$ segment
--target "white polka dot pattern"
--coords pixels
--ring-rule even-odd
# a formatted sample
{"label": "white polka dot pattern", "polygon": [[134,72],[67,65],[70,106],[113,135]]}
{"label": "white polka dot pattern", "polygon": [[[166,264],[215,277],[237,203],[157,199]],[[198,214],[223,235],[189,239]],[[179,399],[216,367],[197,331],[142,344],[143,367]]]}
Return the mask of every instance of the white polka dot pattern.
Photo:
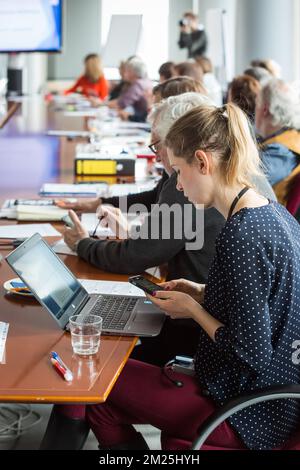
{"label": "white polka dot pattern", "polygon": [[[246,208],[239,211],[230,218],[216,241],[216,255],[210,270],[205,295],[204,308],[225,325],[217,331],[215,343],[202,330],[196,357],[196,371],[201,385],[208,389],[216,403],[222,404],[229,399],[247,392],[273,385],[300,383],[300,366],[292,362],[292,342],[300,338],[300,225],[280,204],[271,202],[270,204],[259,208]],[[279,446],[287,440],[300,422],[300,404],[293,400],[278,400],[253,406],[234,415],[229,421],[239,434],[246,446],[252,449],[270,449]]]}

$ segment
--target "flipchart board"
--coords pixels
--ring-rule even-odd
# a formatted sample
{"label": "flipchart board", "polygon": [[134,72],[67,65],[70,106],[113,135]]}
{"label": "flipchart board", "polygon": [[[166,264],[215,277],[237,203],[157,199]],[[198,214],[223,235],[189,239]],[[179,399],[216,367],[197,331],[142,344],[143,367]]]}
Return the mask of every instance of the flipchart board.
{"label": "flipchart board", "polygon": [[118,67],[121,60],[125,60],[129,57],[137,54],[142,30],[142,15],[112,15],[108,36],[102,55],[103,65],[106,67]]}
{"label": "flipchart board", "polygon": [[208,38],[208,49],[207,54],[218,71],[218,75],[222,82],[228,82],[232,77],[232,59],[230,56],[230,49],[227,12],[221,9],[209,9],[206,14],[206,30]]}

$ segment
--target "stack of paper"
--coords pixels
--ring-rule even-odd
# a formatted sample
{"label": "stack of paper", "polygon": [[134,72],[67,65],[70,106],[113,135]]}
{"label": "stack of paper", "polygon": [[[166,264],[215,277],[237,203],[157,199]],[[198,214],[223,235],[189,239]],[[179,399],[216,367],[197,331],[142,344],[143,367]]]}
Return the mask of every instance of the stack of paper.
{"label": "stack of paper", "polygon": [[68,214],[67,210],[59,208],[53,204],[47,203],[45,204],[43,200],[6,200],[3,205],[0,211],[0,218],[4,218],[20,220],[25,221],[59,221]]}
{"label": "stack of paper", "polygon": [[61,197],[70,197],[74,196],[79,197],[100,197],[106,195],[108,186],[107,183],[87,184],[53,184],[47,183],[42,186],[39,192],[40,196]]}
{"label": "stack of paper", "polygon": [[36,221],[60,221],[64,216],[68,215],[68,210],[62,209],[56,206],[41,206],[21,205],[17,205],[16,208],[16,220],[31,221],[29,220]]}
{"label": "stack of paper", "polygon": [[47,224],[26,224],[0,225],[0,238],[6,238],[10,239],[21,238],[27,238],[32,236],[33,234],[38,233],[43,237],[57,236],[61,235],[57,230],[53,228],[51,224],[45,223]]}
{"label": "stack of paper", "polygon": [[153,179],[143,183],[113,184],[109,186],[108,191],[109,196],[118,196],[118,197],[130,194],[140,193],[145,191],[149,191],[155,187],[157,183],[156,180]]}

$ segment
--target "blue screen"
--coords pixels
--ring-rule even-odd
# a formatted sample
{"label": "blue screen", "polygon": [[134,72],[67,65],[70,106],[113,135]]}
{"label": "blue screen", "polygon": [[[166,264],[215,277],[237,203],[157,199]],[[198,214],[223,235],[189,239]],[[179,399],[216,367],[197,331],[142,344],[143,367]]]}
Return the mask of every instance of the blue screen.
{"label": "blue screen", "polygon": [[31,0],[27,1],[21,0],[0,0],[0,52],[30,52],[37,51],[41,52],[54,51],[60,51],[62,46],[62,0]]}

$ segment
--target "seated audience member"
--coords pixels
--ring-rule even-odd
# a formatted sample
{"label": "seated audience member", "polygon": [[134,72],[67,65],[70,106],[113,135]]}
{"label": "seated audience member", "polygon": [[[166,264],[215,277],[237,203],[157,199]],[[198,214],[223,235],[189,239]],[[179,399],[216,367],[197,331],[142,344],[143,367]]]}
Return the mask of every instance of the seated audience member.
{"label": "seated audience member", "polygon": [[154,103],[157,103],[164,99],[168,98],[170,96],[174,96],[185,93],[190,92],[197,92],[207,96],[207,92],[202,83],[197,81],[190,77],[184,76],[177,77],[171,78],[155,86],[152,91]]}
{"label": "seated audience member", "polygon": [[129,86],[121,93],[117,99],[109,101],[108,106],[120,110],[120,114],[123,119],[129,119],[129,117],[135,115],[137,120],[145,122],[148,110],[147,92],[153,88],[151,82],[147,77],[147,73],[145,64],[139,57],[135,57],[125,62],[123,76],[125,81],[129,83]]}
{"label": "seated audience member", "polygon": [[273,76],[265,69],[261,67],[250,67],[245,70],[243,74],[249,76],[250,76],[255,79],[262,85],[266,84],[267,81],[273,78]]}
{"label": "seated audience member", "polygon": [[159,81],[160,83],[173,77],[176,75],[175,68],[175,63],[170,61],[168,62],[166,62],[161,65],[158,71],[159,75]]}
{"label": "seated audience member", "polygon": [[201,67],[197,62],[193,61],[185,61],[187,62],[182,62],[175,65],[175,76],[188,76],[198,81],[203,82],[203,72]]}
{"label": "seated audience member", "polygon": [[125,61],[121,61],[120,65],[119,66],[119,72],[121,79],[110,91],[109,96],[109,101],[118,99],[122,92],[125,92],[125,89],[129,86],[128,82],[124,80],[124,77]]}
{"label": "seated audience member", "polygon": [[256,60],[252,60],[250,64],[253,67],[260,67],[266,69],[272,76],[276,78],[280,78],[281,72],[281,68],[279,64],[275,61],[273,59],[269,59],[261,60],[263,59],[258,59]]}
{"label": "seated audience member", "polygon": [[290,181],[300,170],[300,110],[299,95],[296,89],[279,79],[271,79],[262,89],[258,95],[256,101],[255,123],[258,134],[261,136],[262,154],[262,160],[267,172],[267,176],[274,189],[279,201],[285,205],[288,197],[288,186]]}
{"label": "seated audience member", "polygon": [[257,95],[260,91],[261,87],[258,81],[251,77],[246,75],[240,75],[242,76],[235,77],[229,85],[228,92],[228,102],[232,102],[239,106],[246,114],[249,119],[252,124],[255,118],[255,103]]}
{"label": "seated audience member", "polygon": [[[192,109],[173,124],[165,139],[170,166],[176,171],[178,188],[194,203],[216,208],[227,221],[216,241],[216,254],[210,269],[206,286],[179,279],[164,283],[164,289],[148,297],[176,321],[191,317],[200,327],[199,341],[194,360],[195,376],[187,375],[129,359],[105,403],[96,405],[56,407],[56,420],[80,419],[92,428],[102,450],[142,450],[148,447],[141,433],[137,432],[132,424],[150,424],[161,430],[161,444],[163,450],[189,449],[198,432],[199,427],[212,413],[229,400],[265,387],[299,383],[299,366],[291,357],[291,345],[300,335],[299,311],[300,307],[300,227],[293,217],[278,203],[269,201],[254,190],[249,176],[260,172],[260,158],[245,115],[236,105],[230,103],[221,108],[204,105]],[[240,410],[218,426],[210,435],[206,445],[223,449],[236,449],[268,450],[282,447],[299,427],[300,405],[297,400],[277,400],[254,404],[250,409]],[[57,428],[57,441],[64,438],[64,433]],[[51,426],[49,422],[44,442]]]}
{"label": "seated audience member", "polygon": [[206,57],[202,57],[198,56],[195,60],[201,67],[203,71],[203,83],[208,93],[208,96],[213,100],[216,105],[221,106],[223,103],[222,91],[221,86],[217,80],[213,72],[213,67],[212,63],[210,59]]}
{"label": "seated audience member", "polygon": [[88,97],[94,97],[103,100],[107,97],[108,93],[108,85],[104,75],[100,57],[96,54],[89,54],[84,58],[85,69],[84,73],[76,82],[70,89],[66,90],[65,94],[74,93],[80,93]]}

